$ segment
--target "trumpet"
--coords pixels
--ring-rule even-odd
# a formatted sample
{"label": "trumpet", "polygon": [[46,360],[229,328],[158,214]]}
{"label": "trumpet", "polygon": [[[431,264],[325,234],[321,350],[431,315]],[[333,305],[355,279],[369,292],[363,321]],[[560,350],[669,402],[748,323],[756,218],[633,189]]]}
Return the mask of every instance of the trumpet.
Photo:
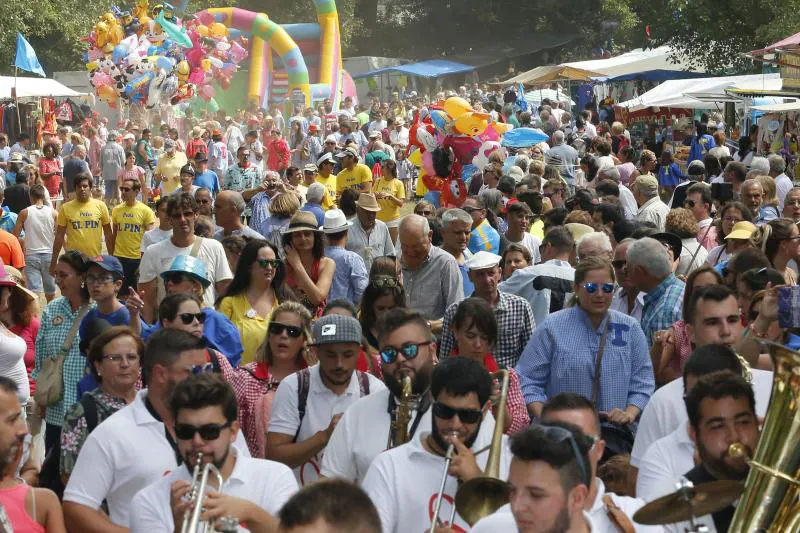
{"label": "trumpet", "polygon": [[181,529],[181,533],[195,533],[211,531],[219,531],[225,533],[235,533],[238,529],[238,520],[232,517],[225,517],[215,520],[201,522],[200,517],[203,511],[203,503],[208,491],[208,476],[213,473],[218,483],[218,490],[221,491],[224,482],[221,472],[210,462],[201,469],[203,454],[199,452],[196,457],[196,463],[193,470],[193,476],[191,488],[187,499],[190,503],[190,507],[185,512]]}

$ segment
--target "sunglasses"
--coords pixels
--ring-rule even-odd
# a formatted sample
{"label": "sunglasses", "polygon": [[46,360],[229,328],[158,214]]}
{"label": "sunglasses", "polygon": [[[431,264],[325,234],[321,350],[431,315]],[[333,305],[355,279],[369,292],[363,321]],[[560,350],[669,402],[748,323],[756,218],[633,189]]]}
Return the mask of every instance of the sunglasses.
{"label": "sunglasses", "polygon": [[178,318],[184,323],[182,324],[188,325],[192,324],[195,319],[198,323],[203,324],[205,320],[205,314],[201,312],[198,313],[182,313],[178,314]]}
{"label": "sunglasses", "polygon": [[271,267],[277,270],[280,266],[282,262],[278,259],[272,259],[274,260],[266,259],[259,259],[258,264],[263,268]]}
{"label": "sunglasses", "polygon": [[534,425],[533,427],[542,431],[547,438],[556,444],[560,444],[568,440],[580,471],[583,482],[588,486],[590,483],[589,469],[584,457],[581,453],[576,440],[572,432],[562,427],[556,426]]}
{"label": "sunglasses", "polygon": [[370,283],[373,287],[378,288],[394,288],[400,286],[400,282],[397,278],[389,276],[376,276]]}
{"label": "sunglasses", "polygon": [[381,359],[386,364],[391,364],[395,362],[399,354],[402,354],[406,360],[414,360],[419,354],[419,348],[422,346],[426,346],[432,344],[431,340],[423,343],[409,343],[404,345],[398,349],[393,347],[385,347],[380,352]]}
{"label": "sunglasses", "polygon": [[203,374],[208,373],[214,373],[214,367],[213,363],[209,362],[208,363],[186,366],[185,368],[190,374],[195,375]]}
{"label": "sunglasses", "polygon": [[300,327],[288,325],[273,321],[269,323],[268,330],[270,334],[279,335],[285,330],[288,336],[292,338],[298,338],[302,334],[302,330]]}
{"label": "sunglasses", "polygon": [[222,430],[231,426],[232,422],[229,421],[224,424],[208,424],[201,426],[195,426],[187,424],[175,424],[174,428],[177,439],[182,440],[190,440],[194,438],[195,434],[199,434],[202,440],[207,441],[216,440],[221,434]]}
{"label": "sunglasses", "polygon": [[483,209],[476,207],[462,207],[462,209],[466,212],[470,214],[477,211],[483,211]]}
{"label": "sunglasses", "polygon": [[616,286],[612,283],[604,283],[600,285],[596,283],[586,283],[581,286],[590,294],[595,294],[600,288],[606,294],[611,294],[614,290]]}
{"label": "sunglasses", "polygon": [[451,419],[457,414],[462,423],[469,424],[474,424],[480,422],[482,415],[482,411],[475,409],[457,409],[436,401],[432,406],[432,413],[435,417],[447,420]]}

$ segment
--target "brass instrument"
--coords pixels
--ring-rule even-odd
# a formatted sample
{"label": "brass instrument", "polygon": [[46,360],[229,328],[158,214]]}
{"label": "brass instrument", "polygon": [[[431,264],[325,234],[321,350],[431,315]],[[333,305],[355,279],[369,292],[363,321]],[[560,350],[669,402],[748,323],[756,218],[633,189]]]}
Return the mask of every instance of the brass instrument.
{"label": "brass instrument", "polygon": [[391,425],[388,438],[387,449],[389,449],[404,444],[408,441],[408,426],[412,405],[414,401],[411,377],[406,375],[402,380],[402,393],[400,402],[396,409],[396,415],[394,420]]}
{"label": "brass instrument", "polygon": [[741,443],[733,443],[729,449],[729,455],[745,459],[750,466],[750,471],[746,479],[744,493],[738,504],[729,529],[729,533],[800,533],[800,505],[797,501],[800,482],[797,477],[800,466],[800,409],[800,353],[789,349],[782,345],[767,341],[760,342],[768,348],[774,367],[774,374],[771,398],[758,445],[751,459],[747,457],[747,450]]}
{"label": "brass instrument", "polygon": [[[439,524],[438,518],[444,494],[445,487],[448,476],[448,472],[453,456],[455,453],[455,446],[451,443],[448,447],[445,457],[445,462],[439,490],[431,522],[430,531],[434,531]],[[454,504],[452,509],[452,513],[448,524],[451,525],[455,517],[456,508]]]}
{"label": "brass instrument", "polygon": [[196,457],[196,463],[193,470],[192,486],[187,498],[191,505],[185,513],[180,533],[192,533],[218,531],[226,533],[235,533],[238,529],[238,520],[232,517],[225,517],[209,522],[202,522],[202,530],[200,517],[203,510],[203,503],[208,491],[208,476],[213,473],[218,482],[218,490],[221,491],[224,481],[220,471],[210,462],[201,469],[203,454],[199,452]]}
{"label": "brass instrument", "polygon": [[462,518],[471,526],[484,517],[494,512],[509,501],[509,491],[508,484],[499,478],[499,469],[502,450],[502,436],[504,432],[506,415],[506,407],[509,384],[509,370],[501,370],[491,375],[495,377],[502,374],[501,393],[497,413],[496,422],[484,476],[467,481],[458,490],[455,500],[455,507]]}

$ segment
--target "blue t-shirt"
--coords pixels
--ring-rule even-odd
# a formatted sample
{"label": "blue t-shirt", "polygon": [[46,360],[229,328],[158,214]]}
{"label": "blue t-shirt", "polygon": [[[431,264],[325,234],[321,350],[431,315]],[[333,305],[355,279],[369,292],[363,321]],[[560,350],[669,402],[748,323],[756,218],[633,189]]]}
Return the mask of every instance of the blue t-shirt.
{"label": "blue t-shirt", "polygon": [[219,179],[216,173],[211,170],[206,170],[206,171],[196,176],[193,183],[196,186],[209,189],[212,193],[212,195],[216,195],[220,190]]}
{"label": "blue t-shirt", "polygon": [[324,211],[320,205],[311,203],[307,203],[299,210],[310,212],[314,214],[317,220],[317,224],[322,227],[324,223]]}

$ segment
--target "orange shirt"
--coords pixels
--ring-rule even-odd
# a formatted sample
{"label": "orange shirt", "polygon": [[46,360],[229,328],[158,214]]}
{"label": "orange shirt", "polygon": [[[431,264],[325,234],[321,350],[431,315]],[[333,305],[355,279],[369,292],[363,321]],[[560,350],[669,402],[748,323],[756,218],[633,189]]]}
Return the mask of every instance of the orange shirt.
{"label": "orange shirt", "polygon": [[25,260],[23,251],[19,241],[14,235],[4,230],[0,230],[0,257],[5,265],[9,265],[21,271],[25,266]]}

